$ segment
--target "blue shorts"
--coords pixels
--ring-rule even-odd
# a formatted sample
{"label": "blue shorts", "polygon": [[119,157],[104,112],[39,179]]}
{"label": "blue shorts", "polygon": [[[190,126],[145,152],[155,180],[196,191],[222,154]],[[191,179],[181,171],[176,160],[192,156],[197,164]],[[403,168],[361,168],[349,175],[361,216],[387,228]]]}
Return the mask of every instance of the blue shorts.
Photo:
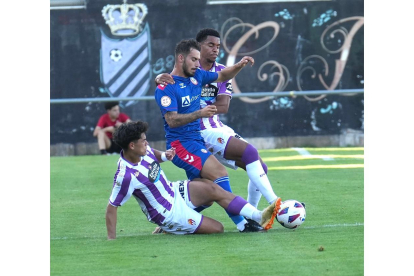
{"label": "blue shorts", "polygon": [[170,143],[171,147],[174,147],[176,154],[172,161],[176,166],[181,168],[185,170],[188,178],[191,180],[195,178],[200,178],[201,176],[200,174],[206,160],[212,154],[205,148],[204,144],[196,141],[181,142],[177,140]]}

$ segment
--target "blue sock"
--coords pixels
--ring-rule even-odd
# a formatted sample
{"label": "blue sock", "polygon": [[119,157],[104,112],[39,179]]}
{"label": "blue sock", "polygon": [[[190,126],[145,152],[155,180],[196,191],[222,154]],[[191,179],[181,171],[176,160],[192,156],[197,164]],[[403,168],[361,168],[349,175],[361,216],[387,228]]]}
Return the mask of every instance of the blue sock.
{"label": "blue sock", "polygon": [[[223,176],[225,177],[221,177],[215,180],[214,182],[225,190],[231,193],[232,193],[232,191],[230,186],[229,177],[227,176]],[[238,215],[234,215],[230,213],[226,210],[226,212],[231,219],[236,225],[246,219],[242,216]]]}

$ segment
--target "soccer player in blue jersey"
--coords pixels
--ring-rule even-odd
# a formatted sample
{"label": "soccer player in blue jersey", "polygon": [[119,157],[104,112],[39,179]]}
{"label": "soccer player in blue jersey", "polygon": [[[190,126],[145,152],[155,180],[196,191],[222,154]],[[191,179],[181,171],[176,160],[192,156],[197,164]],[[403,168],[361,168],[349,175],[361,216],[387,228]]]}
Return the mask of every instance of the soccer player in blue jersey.
{"label": "soccer player in blue jersey", "polygon": [[[249,178],[248,187],[248,194],[247,201],[257,208],[262,193],[270,205],[278,198],[274,192],[267,175],[267,167],[260,157],[256,148],[238,134],[230,127],[220,121],[219,114],[223,114],[227,113],[229,108],[232,92],[231,80],[228,81],[211,83],[203,86],[200,103],[202,108],[206,106],[213,105],[217,107],[217,112],[211,117],[200,119],[200,124],[201,134],[205,142],[206,148],[224,165],[235,170],[239,167],[243,168],[247,173]],[[201,44],[200,59],[200,67],[204,70],[212,72],[218,72],[226,68],[223,64],[216,62],[220,47],[220,33],[216,30],[207,28],[199,31],[196,36],[196,40]],[[156,76],[156,84],[173,84],[174,81],[171,75],[165,73]]]}
{"label": "soccer player in blue jersey", "polygon": [[[175,66],[171,74],[174,80],[174,84],[159,84],[155,92],[155,99],[160,108],[164,121],[164,128],[166,132],[167,148],[172,147],[176,149],[176,155],[172,161],[177,166],[185,170],[189,179],[194,179],[199,177],[209,179],[216,183],[225,190],[231,192],[229,178],[225,168],[206,148],[200,132],[200,119],[205,118],[209,118],[217,113],[217,107],[214,105],[208,105],[200,109],[201,90],[203,86],[210,83],[227,81],[237,75],[240,70],[250,62],[253,66],[254,61],[252,57],[245,56],[239,62],[232,66],[224,69],[218,72],[210,72],[199,69],[200,65],[200,44],[194,39],[184,40],[177,44],[175,51]],[[229,213],[228,214],[241,232],[255,232],[264,230],[258,224],[250,220],[249,222],[241,216],[235,216]],[[281,198],[279,198],[275,202],[280,207]],[[196,210],[202,210],[202,207]]]}
{"label": "soccer player in blue jersey", "polygon": [[117,208],[123,205],[131,196],[135,198],[149,221],[157,225],[165,232],[175,234],[200,234],[219,233],[224,231],[222,224],[214,219],[204,216],[193,210],[198,206],[209,204],[214,201],[231,213],[242,215],[261,223],[264,228],[270,228],[278,211],[275,204],[269,205],[265,210],[260,211],[248,203],[242,198],[224,190],[212,182],[207,180],[184,181],[170,182],[166,177],[160,165],[163,161],[171,160],[175,155],[175,148],[163,152],[150,148],[146,139],[147,123],[141,121],[125,123],[118,127],[113,135],[115,142],[122,148],[106,213],[107,239],[116,239]]}

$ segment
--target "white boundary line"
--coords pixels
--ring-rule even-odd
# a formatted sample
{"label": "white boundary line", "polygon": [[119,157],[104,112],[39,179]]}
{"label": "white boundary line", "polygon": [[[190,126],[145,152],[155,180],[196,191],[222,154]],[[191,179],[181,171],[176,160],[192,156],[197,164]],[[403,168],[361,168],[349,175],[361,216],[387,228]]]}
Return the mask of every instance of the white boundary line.
{"label": "white boundary line", "polygon": [[[311,156],[312,154],[310,152],[303,148],[291,148],[296,151],[303,156]],[[326,161],[330,161],[334,160],[333,158],[329,157],[322,157],[322,159]]]}

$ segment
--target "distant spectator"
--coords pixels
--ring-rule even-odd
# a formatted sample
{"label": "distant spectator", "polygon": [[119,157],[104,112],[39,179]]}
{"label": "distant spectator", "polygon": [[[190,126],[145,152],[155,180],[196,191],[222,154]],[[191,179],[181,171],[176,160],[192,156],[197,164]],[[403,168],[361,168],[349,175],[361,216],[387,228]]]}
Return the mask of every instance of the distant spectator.
{"label": "distant spectator", "polygon": [[93,134],[94,137],[97,137],[98,145],[101,154],[120,153],[121,149],[117,144],[112,141],[112,135],[116,128],[120,126],[122,123],[131,121],[128,115],[120,112],[119,102],[105,102],[105,108],[107,112],[100,117]]}

